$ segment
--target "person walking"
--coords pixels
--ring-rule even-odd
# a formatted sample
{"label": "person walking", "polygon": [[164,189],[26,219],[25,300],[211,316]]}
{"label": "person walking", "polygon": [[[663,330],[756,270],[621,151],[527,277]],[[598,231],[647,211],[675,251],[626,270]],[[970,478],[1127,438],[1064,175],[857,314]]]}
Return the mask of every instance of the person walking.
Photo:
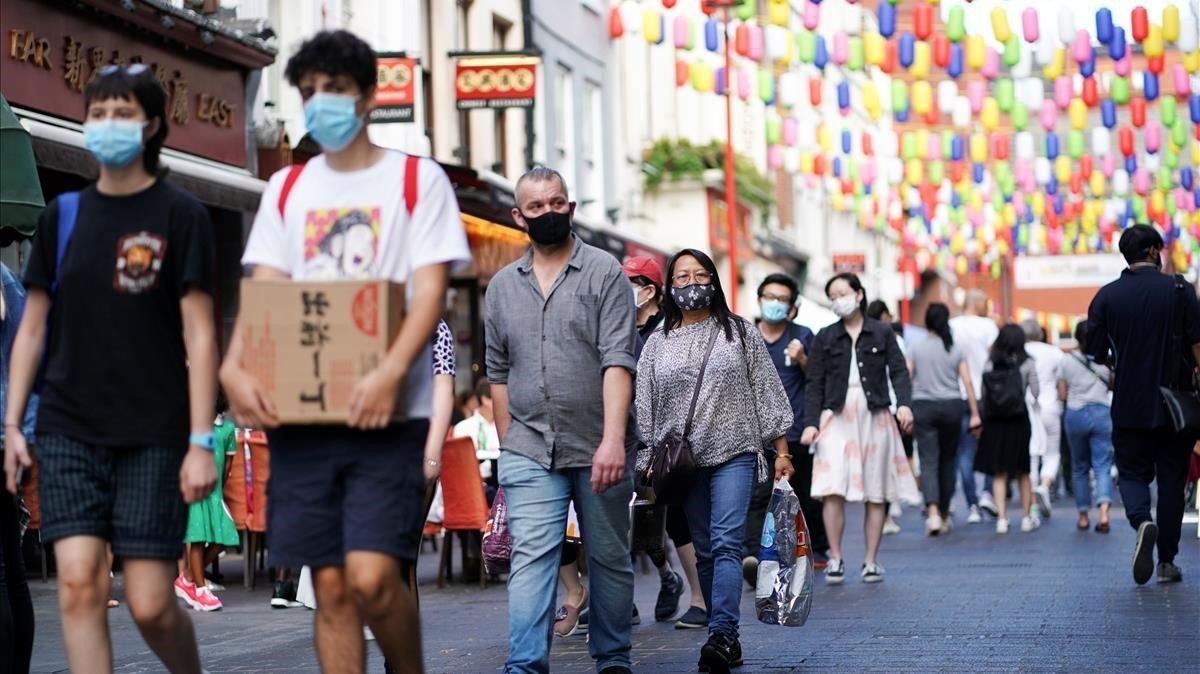
{"label": "person walking", "polygon": [[[999,333],[996,322],[988,316],[988,297],[982,290],[973,289],[967,291],[963,303],[962,314],[951,319],[950,324],[954,341],[961,349],[968,366],[973,386],[978,395],[982,396],[982,374],[988,359],[989,352]],[[978,439],[969,430],[969,415],[964,411],[958,451],[958,468],[964,497],[968,506],[967,524],[982,523],[984,511],[994,518],[998,514],[991,495],[991,478],[985,477],[982,493],[978,489],[974,465]],[[965,387],[960,387],[960,396],[965,402],[967,398]]]}
{"label": "person walking", "polygon": [[[828,584],[844,583],[845,564],[842,552],[846,502],[867,502],[864,529],[866,550],[860,576],[865,583],[878,583],[884,579],[884,570],[877,560],[888,502],[920,503],[920,495],[904,452],[899,432],[912,430],[911,383],[907,366],[891,326],[865,316],[866,294],[859,278],[850,272],[832,276],[824,288],[839,321],[821,330],[815,338],[809,360],[805,407],[805,426],[800,443],[815,447],[811,496],[823,499],[823,513],[830,546],[830,557],[825,573]],[[898,402],[895,419],[890,412],[889,379]]]}
{"label": "person walking", "polygon": [[[84,143],[99,164],[99,179],[81,191],[61,194],[43,211],[23,281],[29,293],[11,355],[4,422],[5,469],[9,493],[16,492],[18,473],[29,468],[37,453],[42,542],[53,545],[59,576],[58,601],[68,665],[72,671],[112,671],[112,647],[106,607],[111,582],[108,551],[123,559],[126,602],[143,638],[168,671],[200,673],[200,660],[190,619],[175,599],[172,586],[187,522],[187,505],[208,495],[216,482],[212,432],[217,358],[213,303],[214,244],[208,211],[195,197],[164,179],[159,157],[168,132],[167,95],[147,64],[101,66],[84,91]],[[35,447],[24,434],[23,422],[35,381],[40,380]]]}
{"label": "person walking", "polygon": [[1030,472],[1031,417],[1026,401],[1027,395],[1033,395],[1033,413],[1039,412],[1037,399],[1040,388],[1035,362],[1025,353],[1025,332],[1017,325],[1010,324],[1001,329],[984,368],[982,400],[982,425],[974,469],[991,477],[994,501],[997,509],[996,533],[1008,534],[1009,523],[1006,517],[1008,480],[1017,479],[1021,495],[1022,510],[1021,531],[1032,532],[1041,524],[1031,511],[1033,499]]}
{"label": "person walking", "polygon": [[[451,267],[471,259],[451,184],[435,161],[413,157],[372,144],[365,123],[376,89],[376,58],[371,46],[350,32],[321,31],[302,43],[285,67],[285,75],[303,98],[306,126],[323,151],[303,165],[282,169],[269,179],[242,258],[253,278],[316,281],[381,279],[406,285],[406,317],[381,363],[356,383],[346,425],[279,425],[268,390],[246,368],[241,320],[237,325],[220,375],[233,411],[241,426],[268,429],[270,456],[268,543],[274,563],[288,567],[310,566],[316,598],[314,639],[321,670],[361,672],[365,664],[364,623],[369,626],[389,665],[399,671],[421,671],[423,664],[417,606],[401,575],[402,561],[417,558],[426,486],[424,450],[433,414],[433,342]],[[353,247],[347,242],[349,227],[355,230]],[[402,390],[403,408],[395,409]]]}
{"label": "person walking", "polygon": [[548,672],[556,584],[569,503],[573,500],[583,534],[589,572],[589,652],[600,671],[627,672],[631,665],[631,621],[634,581],[629,542],[632,465],[638,438],[631,411],[636,333],[634,303],[625,274],[614,257],[581,241],[572,231],[574,209],[563,177],[555,170],[536,166],[517,181],[513,218],[529,235],[533,245],[522,258],[501,270],[490,282],[486,306],[486,362],[502,453],[499,460],[500,485],[506,493],[513,547],[509,581],[509,653],[505,669],[509,672]]}
{"label": "person walking", "polygon": [[[975,391],[967,362],[959,345],[955,344],[949,322],[949,308],[943,303],[932,303],[926,308],[925,325],[931,336],[915,346],[908,355],[912,366],[915,436],[923,468],[920,484],[926,507],[926,533],[931,536],[949,533],[953,526],[949,508],[957,477],[957,455],[964,406],[968,417],[968,432],[978,432],[981,424]],[[959,396],[960,382],[967,395],[965,406]]]}
{"label": "person walking", "polygon": [[637,415],[648,446],[638,454],[638,470],[647,469],[653,451],[671,436],[689,439],[697,468],[683,501],[697,554],[701,585],[709,611],[709,638],[700,650],[699,671],[726,672],[742,663],[739,629],[742,574],[741,563],[744,527],[754,485],[767,479],[767,466],[762,447],[769,444],[775,449],[774,478],[791,477],[794,472],[786,435],[793,423],[791,405],[763,341],[748,322],[730,312],[714,262],[702,251],[687,248],[673,255],[666,269],[671,288],[665,299],[663,329],[650,335],[639,363],[637,381]]}
{"label": "person walking", "polygon": [[[1184,487],[1194,437],[1175,432],[1161,402],[1160,386],[1184,390],[1192,388],[1192,373],[1200,359],[1200,307],[1195,290],[1183,277],[1161,274],[1161,255],[1165,252],[1163,238],[1153,227],[1138,225],[1126,229],[1119,241],[1119,249],[1129,266],[1117,280],[1100,289],[1089,307],[1086,352],[1103,364],[1111,364],[1115,373],[1112,409],[1113,437],[1119,487],[1128,520],[1137,531],[1132,568],[1135,583],[1144,584],[1155,574],[1154,551],[1158,552],[1157,579],[1163,583],[1181,582],[1182,574],[1173,561],[1178,553],[1184,507]],[[1157,483],[1157,522],[1152,514],[1151,482]]]}
{"label": "person walking", "polygon": [[[759,284],[758,293],[761,320],[757,326],[792,406],[794,424],[786,436],[795,471],[791,479],[792,487],[798,497],[808,525],[810,537],[809,542],[817,569],[825,568],[829,546],[823,519],[821,503],[811,496],[813,458],[809,447],[800,444],[804,421],[804,400],[809,354],[815,336],[810,329],[794,322],[800,303],[799,288],[795,280],[784,274],[770,274]],[[755,586],[762,527],[773,489],[771,484],[765,482],[755,487],[744,540],[745,553],[743,569],[747,582]],[[764,448],[769,464],[773,462],[772,449]]]}
{"label": "person walking", "polygon": [[1083,348],[1087,341],[1087,320],[1077,323],[1075,337],[1079,349],[1065,358],[1061,366],[1062,382],[1066,390],[1066,407],[1064,425],[1072,457],[1071,462],[1074,494],[1079,515],[1077,529],[1086,530],[1090,527],[1089,511],[1093,507],[1091,481],[1095,481],[1096,506],[1099,511],[1099,520],[1094,530],[1099,533],[1109,533],[1113,482],[1111,472],[1113,456],[1111,408],[1110,404],[1112,375],[1108,367],[1096,363],[1084,353]]}
{"label": "person walking", "polygon": [[1056,497],[1059,474],[1062,464],[1062,454],[1061,450],[1063,414],[1062,399],[1059,383],[1063,379],[1061,368],[1066,356],[1061,349],[1046,342],[1046,332],[1036,320],[1026,319],[1020,324],[1026,336],[1025,351],[1035,364],[1040,385],[1038,393],[1039,415],[1033,422],[1041,424],[1043,443],[1035,442],[1031,450],[1031,480],[1035,481],[1034,493],[1040,518],[1050,518],[1052,510],[1052,497]]}

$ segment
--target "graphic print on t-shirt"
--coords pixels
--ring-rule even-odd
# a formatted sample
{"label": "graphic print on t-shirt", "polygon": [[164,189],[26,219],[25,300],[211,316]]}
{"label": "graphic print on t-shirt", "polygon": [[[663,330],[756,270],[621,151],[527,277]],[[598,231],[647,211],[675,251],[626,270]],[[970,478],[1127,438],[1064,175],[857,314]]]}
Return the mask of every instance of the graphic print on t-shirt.
{"label": "graphic print on t-shirt", "polygon": [[366,278],[374,276],[378,251],[378,242],[381,225],[381,207],[375,206],[309,210],[306,216],[304,240],[304,254],[305,276],[313,280],[325,280],[345,278]]}
{"label": "graphic print on t-shirt", "polygon": [[167,247],[167,241],[162,235],[143,231],[122,236],[117,242],[116,259],[113,286],[115,291],[132,294],[138,294],[156,287]]}

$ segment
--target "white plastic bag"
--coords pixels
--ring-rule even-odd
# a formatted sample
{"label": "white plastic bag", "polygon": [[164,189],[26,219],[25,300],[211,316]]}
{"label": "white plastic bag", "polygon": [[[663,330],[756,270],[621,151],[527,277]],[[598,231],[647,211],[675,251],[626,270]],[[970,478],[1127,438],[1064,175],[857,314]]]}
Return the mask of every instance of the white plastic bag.
{"label": "white plastic bag", "polygon": [[756,616],[763,623],[796,627],[805,625],[811,610],[815,571],[808,540],[808,529],[798,499],[786,478],[781,478],[775,484],[763,527],[755,596]]}

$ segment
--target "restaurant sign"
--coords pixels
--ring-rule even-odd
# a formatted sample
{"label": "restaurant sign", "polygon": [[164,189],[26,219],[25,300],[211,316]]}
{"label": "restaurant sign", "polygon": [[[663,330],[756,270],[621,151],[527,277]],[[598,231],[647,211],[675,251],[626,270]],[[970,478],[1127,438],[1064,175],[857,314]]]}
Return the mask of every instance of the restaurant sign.
{"label": "restaurant sign", "polygon": [[523,56],[488,56],[484,57],[462,57],[456,63],[456,91],[457,109],[462,110],[485,108],[533,107],[536,90],[536,71],[540,61],[537,57]]}
{"label": "restaurant sign", "polygon": [[375,105],[368,114],[371,123],[408,123],[414,121],[415,81],[417,77],[417,61],[399,54],[389,53],[380,53],[377,57],[377,78],[375,94]]}
{"label": "restaurant sign", "polygon": [[0,18],[0,35],[4,39],[0,70],[5,96],[12,105],[79,122],[84,121],[83,92],[106,65],[146,64],[167,93],[167,121],[171,127],[166,146],[237,166],[246,166],[245,87],[242,71],[235,67],[223,67],[164,48],[162,40],[153,40],[97,22],[90,13],[70,11],[53,3],[40,3],[29,0],[5,0],[5,9]]}

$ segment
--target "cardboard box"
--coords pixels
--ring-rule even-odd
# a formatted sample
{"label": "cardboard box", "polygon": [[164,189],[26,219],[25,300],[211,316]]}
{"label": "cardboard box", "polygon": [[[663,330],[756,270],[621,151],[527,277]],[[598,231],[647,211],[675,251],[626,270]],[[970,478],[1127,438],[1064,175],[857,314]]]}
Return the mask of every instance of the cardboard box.
{"label": "cardboard box", "polygon": [[[239,318],[244,341],[243,364],[264,386],[275,404],[281,424],[325,424],[346,423],[352,394],[357,382],[381,363],[397,335],[404,315],[404,285],[381,280],[313,282],[247,279],[242,282]],[[397,419],[404,417],[403,386],[397,398]]]}

